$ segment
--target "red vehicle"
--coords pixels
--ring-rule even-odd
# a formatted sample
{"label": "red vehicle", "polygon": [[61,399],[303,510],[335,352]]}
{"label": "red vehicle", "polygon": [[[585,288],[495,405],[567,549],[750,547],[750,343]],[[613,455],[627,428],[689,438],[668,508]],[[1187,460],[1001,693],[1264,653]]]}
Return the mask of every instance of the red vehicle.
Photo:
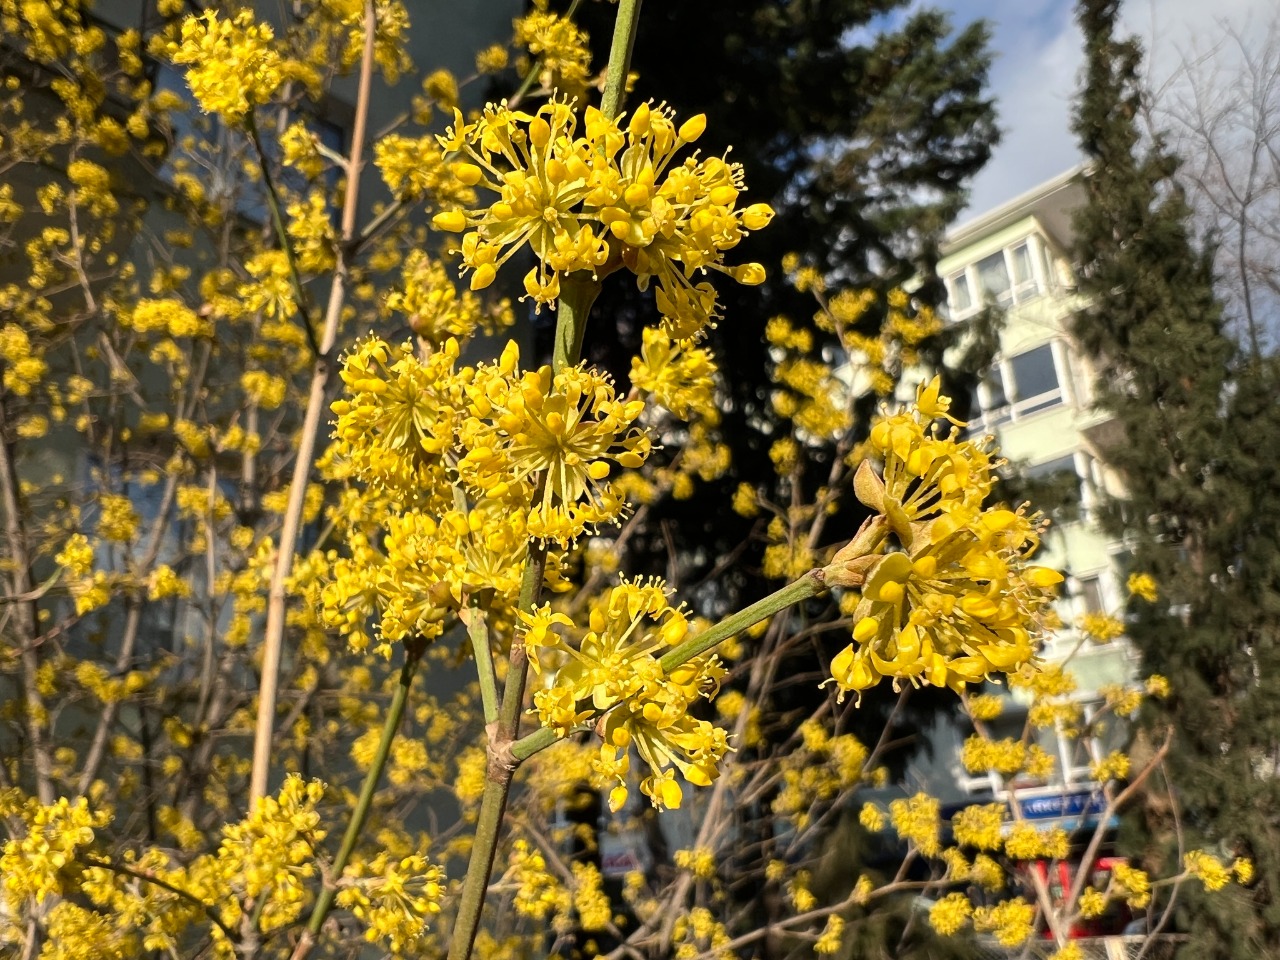
{"label": "red vehicle", "polygon": [[[1079,865],[1064,861],[1033,860],[1020,864],[1017,869],[1027,887],[1034,889],[1032,871],[1046,884],[1055,912],[1062,916],[1073,912],[1065,902],[1070,893],[1072,880]],[[1131,912],[1122,899],[1109,900],[1106,912],[1095,918],[1085,919],[1077,917],[1067,934],[1071,939],[1119,935],[1134,918]],[[1110,882],[1111,872],[1115,865],[1127,862],[1125,857],[1101,856],[1096,859],[1088,884],[1098,890],[1106,890]],[[1042,936],[1050,937],[1048,930]]]}

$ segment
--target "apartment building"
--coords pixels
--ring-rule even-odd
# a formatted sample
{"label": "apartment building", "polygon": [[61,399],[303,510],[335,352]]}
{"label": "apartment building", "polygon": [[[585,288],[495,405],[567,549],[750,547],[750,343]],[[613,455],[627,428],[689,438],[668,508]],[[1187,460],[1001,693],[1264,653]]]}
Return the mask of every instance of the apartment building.
{"label": "apartment building", "polygon": [[[1132,680],[1138,663],[1125,638],[1100,646],[1085,639],[1075,625],[1085,613],[1118,613],[1123,606],[1128,557],[1123,544],[1103,533],[1096,522],[1099,497],[1121,491],[1096,453],[1114,425],[1092,405],[1093,370],[1070,337],[1070,317],[1081,305],[1070,252],[1073,211],[1085,202],[1085,167],[1074,168],[953,229],[944,241],[938,270],[947,287],[949,323],[973,323],[988,306],[999,308],[998,350],[974,397],[971,431],[993,436],[1013,475],[1051,481],[1062,502],[1055,510],[1037,560],[1067,573],[1058,609],[1064,625],[1042,652],[1046,663],[1070,662],[1086,718],[1101,704],[1101,687]],[[1038,731],[1039,743],[1059,761],[1050,782],[1016,784],[1022,816],[1071,828],[1094,825],[1102,801],[1089,772],[1090,763],[1118,745],[1095,738],[1082,741],[1051,729]],[[966,723],[947,718],[931,731],[932,756],[915,762],[909,777],[952,804],[1011,799],[1010,786],[994,773],[971,777],[960,764],[960,748],[970,732]],[[991,732],[996,736],[1021,736],[1027,708],[1015,692]],[[1110,736],[1121,736],[1116,724],[1110,724]]]}

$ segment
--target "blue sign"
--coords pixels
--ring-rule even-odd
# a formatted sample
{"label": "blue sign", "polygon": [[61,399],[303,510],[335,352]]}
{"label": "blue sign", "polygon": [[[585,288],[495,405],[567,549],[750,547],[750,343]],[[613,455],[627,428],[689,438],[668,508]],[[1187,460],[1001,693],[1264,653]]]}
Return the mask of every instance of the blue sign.
{"label": "blue sign", "polygon": [[1089,791],[1079,791],[1054,795],[1021,799],[1020,806],[1023,818],[1027,820],[1047,820],[1068,817],[1078,818],[1102,813],[1106,807],[1106,800],[1101,792]]}

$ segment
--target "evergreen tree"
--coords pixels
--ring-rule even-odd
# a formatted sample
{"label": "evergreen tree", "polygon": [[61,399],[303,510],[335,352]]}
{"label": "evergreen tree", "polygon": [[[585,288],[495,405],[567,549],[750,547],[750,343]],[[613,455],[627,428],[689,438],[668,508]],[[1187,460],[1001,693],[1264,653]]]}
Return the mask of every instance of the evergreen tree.
{"label": "evergreen tree", "polygon": [[[1174,691],[1161,715],[1148,719],[1159,728],[1171,723],[1177,737],[1168,768],[1179,803],[1189,814],[1181,824],[1187,844],[1219,843],[1223,853],[1252,857],[1259,880],[1240,896],[1202,898],[1189,890],[1181,920],[1193,937],[1183,956],[1222,958],[1276,956],[1280,948],[1280,788],[1280,668],[1280,420],[1274,404],[1276,364],[1265,359],[1247,360],[1224,332],[1224,314],[1214,295],[1210,250],[1197,245],[1191,231],[1191,211],[1174,179],[1178,163],[1159,136],[1145,140],[1139,130],[1141,49],[1133,39],[1116,37],[1118,0],[1081,0],[1077,10],[1086,48],[1085,83],[1074,126],[1092,163],[1086,205],[1076,219],[1076,247],[1089,306],[1077,315],[1073,332],[1098,369],[1097,402],[1115,419],[1099,453],[1121,478],[1126,495],[1106,513],[1112,532],[1132,545],[1135,569],[1153,573],[1162,589],[1158,605],[1133,601],[1130,631],[1147,671],[1167,675]],[[1173,851],[1171,824],[1146,820],[1153,857],[1161,839]]]}

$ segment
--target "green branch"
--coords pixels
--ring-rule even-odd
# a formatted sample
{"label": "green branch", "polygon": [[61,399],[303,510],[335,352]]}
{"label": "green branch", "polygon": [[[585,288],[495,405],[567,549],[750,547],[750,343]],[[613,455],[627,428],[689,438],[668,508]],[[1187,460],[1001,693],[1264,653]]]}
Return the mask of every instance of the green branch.
{"label": "green branch", "polygon": [[624,99],[641,4],[641,0],[620,0],[612,40],[601,109],[607,118],[616,118],[621,111]]}
{"label": "green branch", "polygon": [[483,713],[486,726],[496,723],[498,716],[498,693],[487,622],[484,611],[473,605],[467,609],[467,629],[476,664],[478,682],[480,687]]}

